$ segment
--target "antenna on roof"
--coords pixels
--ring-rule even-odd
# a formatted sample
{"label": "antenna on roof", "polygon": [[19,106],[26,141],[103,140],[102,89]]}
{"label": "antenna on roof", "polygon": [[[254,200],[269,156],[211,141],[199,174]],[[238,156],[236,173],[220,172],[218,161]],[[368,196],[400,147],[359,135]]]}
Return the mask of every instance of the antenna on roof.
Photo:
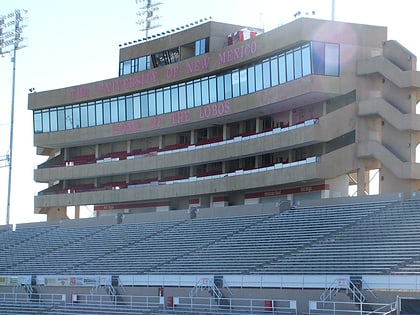
{"label": "antenna on roof", "polygon": [[149,39],[148,33],[150,29],[156,28],[162,25],[152,25],[162,17],[157,14],[159,10],[159,5],[163,3],[157,1],[155,4],[153,0],[136,0],[136,4],[138,4],[141,6],[136,14],[140,17],[137,23],[140,27],[140,31],[146,31],[146,39]]}

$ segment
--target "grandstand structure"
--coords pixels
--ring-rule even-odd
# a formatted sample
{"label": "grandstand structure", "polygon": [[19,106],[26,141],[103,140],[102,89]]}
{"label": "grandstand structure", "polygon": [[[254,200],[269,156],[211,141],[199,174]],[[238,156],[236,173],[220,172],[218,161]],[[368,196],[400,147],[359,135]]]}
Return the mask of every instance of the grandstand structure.
{"label": "grandstand structure", "polygon": [[[209,21],[193,23],[161,34],[127,43],[120,48],[119,77],[76,86],[29,94],[28,105],[34,116],[34,142],[38,154],[47,158],[34,172],[35,181],[49,185],[34,198],[36,213],[46,214],[48,221],[0,227],[0,314],[159,314],[177,313],[212,314],[416,314],[420,296],[420,232],[420,196],[416,192],[420,177],[416,156],[420,123],[415,107],[419,98],[420,76],[416,69],[416,57],[396,41],[388,39],[386,27],[301,18],[268,32],[250,27]],[[83,206],[94,205],[95,218],[68,220],[66,208]],[[368,172],[379,169],[379,195],[369,197]],[[357,186],[357,197],[347,197],[351,185]]]}
{"label": "grandstand structure", "polygon": [[379,193],[416,191],[420,175],[414,154],[418,142],[419,118],[416,114],[420,76],[416,69],[416,57],[396,41],[387,39],[387,29],[383,27],[302,18],[267,32],[242,26],[206,21],[163,33],[156,37],[128,43],[120,49],[119,77],[82,85],[29,94],[28,105],[34,116],[34,142],[38,154],[48,157],[34,172],[35,181],[49,185],[35,196],[35,213],[47,214],[49,220],[65,218],[68,206],[92,205],[97,216],[101,215],[255,204],[267,202],[290,200],[294,203],[307,199],[347,196],[351,185],[357,185],[358,196],[368,193],[368,171],[379,168]]}

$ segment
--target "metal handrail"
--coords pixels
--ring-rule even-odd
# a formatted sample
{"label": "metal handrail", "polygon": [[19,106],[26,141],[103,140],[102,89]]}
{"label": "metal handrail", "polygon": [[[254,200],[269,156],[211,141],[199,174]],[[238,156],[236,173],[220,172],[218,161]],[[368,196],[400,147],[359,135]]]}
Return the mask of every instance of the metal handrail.
{"label": "metal handrail", "polygon": [[364,303],[366,299],[361,290],[350,280],[341,278],[342,279],[335,279],[333,283],[326,289],[324,291],[320,297],[321,302],[322,301],[331,301],[334,296],[338,293],[340,289],[344,289],[352,294],[353,301],[356,301],[355,300],[360,303]]}
{"label": "metal handrail", "polygon": [[[0,293],[0,302],[24,303],[28,302],[35,303],[34,300],[29,297],[27,293]],[[37,303],[42,304],[53,304],[65,302],[65,298],[66,296],[67,295],[63,294],[38,293],[37,292],[38,297],[36,300]]]}
{"label": "metal handrail", "polygon": [[[319,314],[320,310],[324,315],[341,315],[344,313],[350,315],[385,315],[391,312],[395,311],[396,306],[396,302],[390,303],[366,303],[348,302],[326,301],[309,301],[309,315],[315,314]],[[364,310],[364,305],[377,308],[373,311],[369,310],[370,311]],[[349,309],[349,305],[355,306],[355,309]]]}

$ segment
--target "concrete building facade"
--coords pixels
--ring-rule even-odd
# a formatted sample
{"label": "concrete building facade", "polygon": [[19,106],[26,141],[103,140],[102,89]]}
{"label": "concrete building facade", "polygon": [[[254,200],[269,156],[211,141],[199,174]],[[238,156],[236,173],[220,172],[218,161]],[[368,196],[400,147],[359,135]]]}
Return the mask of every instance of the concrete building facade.
{"label": "concrete building facade", "polygon": [[210,21],[151,39],[132,43],[120,49],[119,77],[82,85],[28,94],[28,106],[34,117],[34,143],[38,154],[47,158],[34,172],[35,182],[48,183],[48,188],[38,193],[34,200],[35,212],[48,215],[48,220],[64,218],[68,206],[94,205],[96,215],[189,209],[276,202],[280,205],[284,199],[294,203],[308,199],[347,196],[350,185],[356,185],[358,195],[369,194],[369,170],[379,169],[379,193],[410,192],[419,189],[420,168],[416,161],[416,147],[420,140],[420,120],[415,108],[420,97],[420,74],[416,70],[416,57],[396,41],[387,39],[387,29],[383,27],[302,18],[265,33],[261,30]]}

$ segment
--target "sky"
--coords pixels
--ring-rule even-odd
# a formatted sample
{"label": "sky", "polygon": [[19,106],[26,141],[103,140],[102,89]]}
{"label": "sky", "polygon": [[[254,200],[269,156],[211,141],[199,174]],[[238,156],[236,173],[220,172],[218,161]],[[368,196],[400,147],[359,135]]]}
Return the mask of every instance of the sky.
{"label": "sky", "polygon": [[[134,0],[0,0],[0,16],[22,9],[28,10],[23,31],[23,48],[17,51],[16,60],[16,77],[14,109],[14,127],[10,213],[10,224],[45,221],[47,217],[33,214],[33,199],[35,194],[46,187],[33,181],[33,170],[46,158],[37,156],[33,143],[32,112],[27,109],[27,98],[30,88],[41,91],[88,83],[118,76],[118,65],[119,45],[136,39],[143,38],[145,34],[137,24],[139,7]],[[420,56],[420,41],[415,29],[420,11],[420,0],[385,1],[381,0],[261,0],[257,1],[243,0],[160,0],[159,13],[160,19],[157,24],[163,25],[148,32],[150,35],[191,23],[198,20],[211,17],[213,21],[232,23],[264,28],[266,31],[295,20],[294,14],[300,11],[301,15],[322,19],[332,19],[332,3],[334,3],[334,20],[341,21],[384,26],[388,27],[388,39],[395,39],[416,55]],[[9,153],[12,95],[12,62],[9,53],[0,58],[0,166],[4,166],[4,157]],[[6,224],[7,193],[8,187],[8,167],[1,167],[0,172],[0,225]],[[81,209],[84,216],[92,215],[91,208]]]}

